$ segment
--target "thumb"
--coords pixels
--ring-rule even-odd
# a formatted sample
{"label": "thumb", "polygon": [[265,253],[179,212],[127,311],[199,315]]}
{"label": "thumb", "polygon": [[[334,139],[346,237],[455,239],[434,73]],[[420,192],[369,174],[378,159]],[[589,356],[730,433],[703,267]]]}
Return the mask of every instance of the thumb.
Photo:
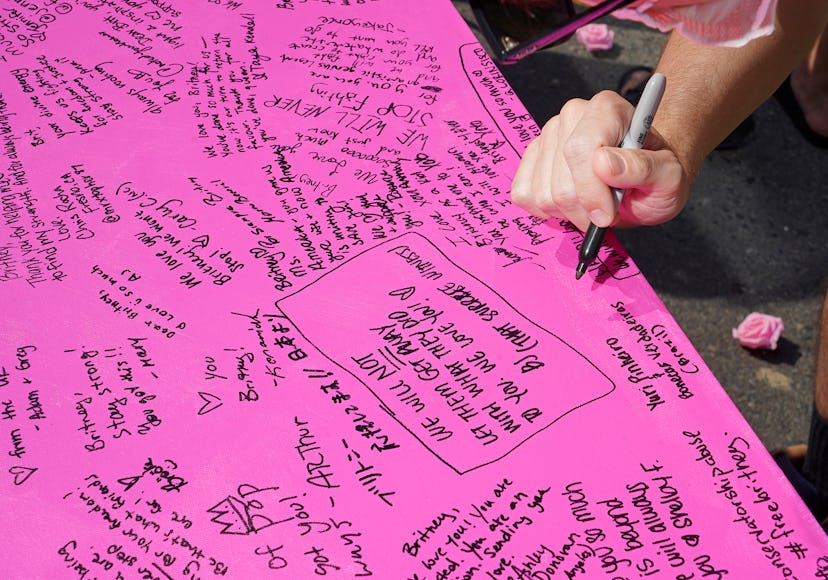
{"label": "thumb", "polygon": [[675,191],[680,187],[682,178],[682,168],[674,153],[668,150],[647,150],[623,149],[611,147],[604,147],[599,150],[593,159],[593,169],[598,177],[609,186],[622,189],[637,189],[650,192],[657,192]]}

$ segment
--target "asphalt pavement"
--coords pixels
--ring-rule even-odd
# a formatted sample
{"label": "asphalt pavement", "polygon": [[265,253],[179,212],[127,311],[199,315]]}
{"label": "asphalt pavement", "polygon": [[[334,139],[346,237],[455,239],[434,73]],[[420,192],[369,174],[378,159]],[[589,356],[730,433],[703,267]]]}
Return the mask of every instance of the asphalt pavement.
{"label": "asphalt pavement", "polygon": [[[615,232],[629,253],[765,445],[770,449],[805,442],[811,413],[819,316],[828,274],[828,150],[810,145],[794,127],[776,99],[771,98],[754,113],[755,129],[737,150],[712,152],[696,181],[689,204],[677,218],[664,225]],[[542,126],[571,97],[587,98],[603,89],[616,89],[619,77],[632,65],[655,65],[666,36],[633,22],[607,17],[601,20],[616,33],[613,50],[591,55],[575,38],[500,69],[538,124]],[[781,317],[786,327],[777,350],[764,352],[743,349],[732,337],[731,330],[753,310]],[[476,26],[464,1],[453,0],[462,15],[475,30]]]}

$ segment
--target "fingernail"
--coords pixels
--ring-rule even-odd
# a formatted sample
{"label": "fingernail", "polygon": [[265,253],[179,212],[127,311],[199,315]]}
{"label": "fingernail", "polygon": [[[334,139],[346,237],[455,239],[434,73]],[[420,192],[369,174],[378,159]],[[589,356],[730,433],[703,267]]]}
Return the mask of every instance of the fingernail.
{"label": "fingernail", "polygon": [[605,151],[606,157],[613,175],[618,175],[622,174],[625,170],[625,163],[623,158],[615,152],[611,151]]}
{"label": "fingernail", "polygon": [[590,220],[595,226],[600,227],[608,227],[610,223],[610,216],[604,211],[600,209],[593,209],[589,214]]}

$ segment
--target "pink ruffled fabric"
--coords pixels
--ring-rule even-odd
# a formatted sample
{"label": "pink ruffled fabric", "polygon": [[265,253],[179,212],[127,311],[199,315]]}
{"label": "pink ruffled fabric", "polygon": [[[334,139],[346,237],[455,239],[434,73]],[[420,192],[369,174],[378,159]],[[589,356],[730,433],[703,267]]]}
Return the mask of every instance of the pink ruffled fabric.
{"label": "pink ruffled fabric", "polygon": [[[664,32],[675,29],[681,34],[692,41],[707,45],[736,47],[741,46],[754,39],[773,33],[777,0],[641,0],[616,11],[612,14],[618,18],[637,21]],[[597,4],[600,0],[582,0],[584,4],[591,5]]]}

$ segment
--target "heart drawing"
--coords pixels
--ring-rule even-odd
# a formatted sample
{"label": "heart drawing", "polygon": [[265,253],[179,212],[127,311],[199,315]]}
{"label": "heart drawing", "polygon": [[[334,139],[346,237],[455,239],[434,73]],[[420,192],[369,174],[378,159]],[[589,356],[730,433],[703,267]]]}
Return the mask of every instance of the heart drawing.
{"label": "heart drawing", "polygon": [[18,486],[23,484],[27,480],[37,471],[37,468],[33,468],[20,466],[13,466],[9,468],[9,473],[13,474],[13,483]]}

